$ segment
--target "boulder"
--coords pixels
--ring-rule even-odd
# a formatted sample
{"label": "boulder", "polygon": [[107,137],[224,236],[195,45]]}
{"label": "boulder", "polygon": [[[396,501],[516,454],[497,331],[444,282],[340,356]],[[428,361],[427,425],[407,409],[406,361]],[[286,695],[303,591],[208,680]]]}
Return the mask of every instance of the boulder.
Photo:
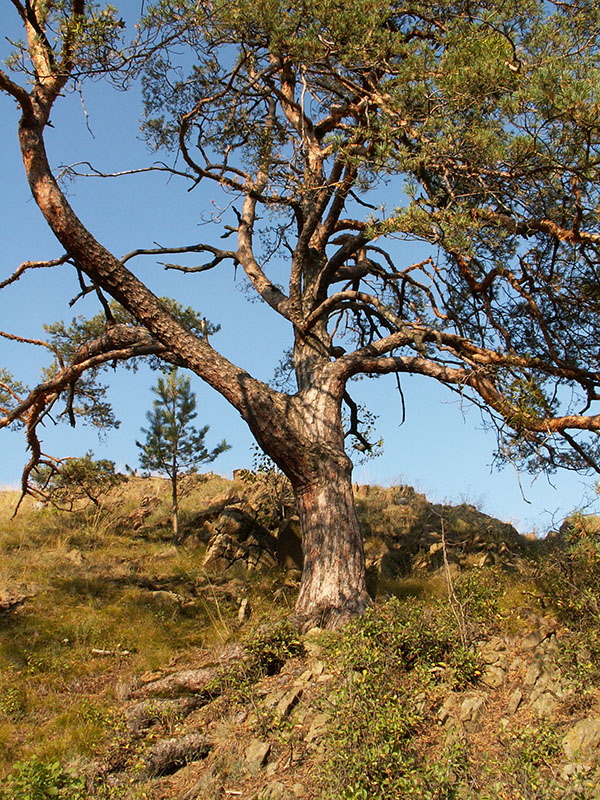
{"label": "boulder", "polygon": [[231,507],[223,510],[215,522],[203,563],[205,568],[222,571],[238,565],[249,571],[275,566],[276,539],[265,528],[258,524],[254,518],[240,508]]}
{"label": "boulder", "polygon": [[245,758],[248,769],[252,774],[256,774],[266,765],[271,749],[271,745],[267,742],[257,739],[253,739],[245,750]]}
{"label": "boulder", "polygon": [[279,566],[288,569],[302,570],[303,566],[303,557],[301,533],[299,520],[296,518],[291,518],[283,521],[279,527],[276,544],[276,555]]}
{"label": "boulder", "polygon": [[573,760],[591,760],[596,756],[600,755],[600,718],[586,718],[578,722],[568,731],[563,740],[563,749],[568,759]]}

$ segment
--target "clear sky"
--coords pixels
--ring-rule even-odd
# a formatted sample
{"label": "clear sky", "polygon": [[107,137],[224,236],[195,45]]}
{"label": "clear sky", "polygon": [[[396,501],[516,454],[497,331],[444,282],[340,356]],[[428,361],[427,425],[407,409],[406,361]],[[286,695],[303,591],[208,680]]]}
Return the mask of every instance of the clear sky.
{"label": "clear sky", "polygon": [[[415,377],[402,379],[408,417],[401,427],[401,406],[392,376],[373,381],[365,379],[353,385],[353,395],[379,415],[377,434],[384,438],[384,455],[354,470],[358,483],[410,484],[434,501],[473,502],[484,511],[516,524],[519,529],[544,531],[559,524],[565,515],[594,497],[594,478],[563,472],[550,477],[518,475],[509,467],[499,472],[490,470],[496,437],[484,430],[479,412],[431,380]],[[118,256],[140,247],[189,245],[200,241],[218,243],[219,229],[211,231],[206,219],[216,207],[206,185],[189,194],[183,184],[158,172],[107,180],[89,178],[70,183],[67,188],[72,205],[95,236]],[[165,271],[152,258],[137,259],[132,268],[159,294],[172,296],[200,311],[223,328],[213,339],[215,348],[259,378],[269,381],[290,337],[289,328],[261,303],[250,302],[242,281],[227,262],[213,271],[194,276]],[[47,143],[53,168],[86,160],[105,173],[146,166],[155,158],[137,135],[142,102],[136,89],[120,94],[99,83],[85,86],[83,95],[89,130],[80,94],[69,94],[57,103]],[[0,94],[0,158],[2,162],[0,189],[0,281],[9,275],[22,261],[57,257],[62,251],[45,225],[26,184],[17,141],[18,108],[10,97]],[[93,428],[48,425],[42,436],[44,449],[56,456],[81,455],[91,447],[97,457],[110,458],[119,465],[138,465],[135,441],[153,399],[150,389],[157,376],[145,369],[133,373],[122,369],[106,375],[120,427],[100,442]],[[43,337],[43,323],[97,313],[97,306],[90,296],[69,307],[79,288],[71,267],[31,272],[0,293],[0,329],[22,336]],[[240,417],[219,395],[193,375],[192,386],[199,400],[198,423],[212,426],[206,439],[209,448],[225,437],[233,447],[212,465],[215,471],[230,474],[235,467],[250,466],[252,438]],[[0,365],[31,386],[47,360],[42,348],[0,340]],[[23,432],[0,431],[0,486],[16,485],[26,457]],[[13,6],[6,1],[0,8],[0,31],[19,37]],[[5,39],[0,44],[0,57],[5,58],[10,48]]]}

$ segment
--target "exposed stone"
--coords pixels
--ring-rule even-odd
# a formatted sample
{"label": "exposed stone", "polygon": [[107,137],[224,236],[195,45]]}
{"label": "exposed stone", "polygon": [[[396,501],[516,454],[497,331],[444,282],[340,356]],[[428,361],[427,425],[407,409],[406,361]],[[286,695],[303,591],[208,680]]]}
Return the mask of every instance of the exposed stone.
{"label": "exposed stone", "polygon": [[534,650],[540,646],[545,640],[555,632],[554,629],[547,627],[543,627],[528,634],[521,639],[521,649],[526,650]]}
{"label": "exposed stone", "polygon": [[484,684],[490,688],[499,688],[504,682],[506,678],[506,671],[501,665],[489,665],[484,672],[481,679]]}
{"label": "exposed stone", "polygon": [[523,682],[525,687],[532,687],[536,683],[542,672],[542,664],[538,661],[533,661],[530,665],[527,672]]}
{"label": "exposed stone", "polygon": [[302,688],[294,687],[285,693],[283,697],[279,701],[276,707],[276,712],[281,719],[287,717],[298,703],[301,697],[303,692]]}
{"label": "exposed stone", "polygon": [[322,736],[330,720],[329,714],[321,713],[315,716],[312,721],[305,738],[307,744]]}
{"label": "exposed stone", "polygon": [[204,567],[216,570],[225,570],[234,566],[239,566],[249,571],[271,567],[276,563],[275,557],[276,539],[252,517],[240,508],[231,507],[223,510],[214,524],[214,532],[209,542],[203,563]]}
{"label": "exposed stone", "polygon": [[493,565],[495,561],[494,555],[490,552],[485,552],[479,556],[475,563],[476,568],[484,568],[482,567]]}
{"label": "exposed stone", "polygon": [[233,486],[224,493],[214,498],[208,507],[197,513],[183,525],[183,535],[195,534],[200,541],[208,542],[214,533],[214,531],[209,523],[217,518],[227,507],[238,505],[242,499]]}
{"label": "exposed stone", "polygon": [[170,774],[179,769],[192,760],[196,760],[207,756],[213,746],[203,734],[193,733],[182,736],[161,740],[153,744],[144,755],[143,760],[142,774],[148,777]]}
{"label": "exposed stone", "polygon": [[571,760],[589,760],[594,756],[599,754],[597,752],[600,748],[600,718],[586,718],[578,722],[568,731],[563,740],[563,749],[567,757]]}
{"label": "exposed stone", "polygon": [[291,518],[283,521],[279,527],[276,544],[276,554],[278,565],[286,569],[291,569],[302,570],[303,566],[303,557],[300,524],[298,518]]}
{"label": "exposed stone", "polygon": [[460,720],[467,729],[475,727],[478,723],[482,715],[484,706],[486,699],[486,695],[477,694],[465,698],[461,705],[459,715]]}
{"label": "exposed stone", "polygon": [[269,784],[261,794],[261,800],[287,800],[293,796],[288,790],[284,784],[276,780]]}
{"label": "exposed stone", "polygon": [[523,699],[523,695],[522,690],[518,688],[514,690],[509,698],[507,705],[507,710],[509,714],[515,714]]}
{"label": "exposed stone", "polygon": [[242,623],[250,618],[251,614],[251,609],[248,598],[244,598],[241,602],[238,611],[238,622]]}
{"label": "exposed stone", "polygon": [[550,692],[545,691],[538,694],[530,703],[532,709],[538,717],[550,717],[554,712],[558,704],[558,701],[556,696]]}
{"label": "exposed stone", "polygon": [[320,660],[317,660],[311,664],[308,669],[303,672],[296,680],[294,683],[298,686],[304,686],[317,679],[323,674],[324,666]]}
{"label": "exposed stone", "polygon": [[248,769],[252,774],[256,774],[266,765],[271,749],[271,745],[267,742],[257,739],[253,739],[245,750],[245,758]]}
{"label": "exposed stone", "polygon": [[501,661],[503,662],[503,668],[507,668],[504,665],[507,661],[506,652],[506,643],[499,637],[493,637],[482,644],[479,648],[479,653],[483,662],[487,664],[495,664]]}
{"label": "exposed stone", "polygon": [[16,593],[0,590],[0,614],[13,611],[20,607],[25,601],[28,595],[21,593]]}
{"label": "exposed stone", "polygon": [[452,692],[446,699],[441,707],[438,711],[437,716],[438,719],[441,724],[445,724],[451,716],[454,710],[456,703],[456,695]]}

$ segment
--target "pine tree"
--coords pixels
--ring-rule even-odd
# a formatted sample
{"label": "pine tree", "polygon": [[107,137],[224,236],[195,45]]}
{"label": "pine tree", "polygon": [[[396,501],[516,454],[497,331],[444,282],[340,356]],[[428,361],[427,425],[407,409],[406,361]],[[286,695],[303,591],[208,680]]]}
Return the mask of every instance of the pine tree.
{"label": "pine tree", "polygon": [[[12,1],[24,31],[0,74],[0,90],[20,106],[19,145],[31,194],[60,246],[48,261],[24,261],[0,286],[8,291],[32,269],[72,270],[81,290],[75,299],[96,295],[103,314],[97,318],[49,330],[55,363],[25,397],[10,381],[0,380],[0,428],[22,423],[31,455],[23,471],[22,490],[43,453],[38,431],[51,418],[75,419],[92,411],[101,425],[111,421],[101,385],[94,378],[113,364],[163,360],[195,373],[237,410],[259,445],[290,481],[298,509],[305,561],[295,614],[303,627],[336,627],[369,605],[363,542],[352,487],[352,463],[345,449],[348,434],[369,451],[352,389],[354,377],[396,374],[400,393],[406,375],[434,380],[484,411],[498,436],[498,461],[530,469],[600,471],[600,294],[598,286],[600,255],[600,6],[589,1],[489,0],[236,0],[153,4],[126,42],[125,22],[111,5],[100,13],[92,2]],[[170,195],[148,190],[139,204],[168,203],[177,183],[185,183],[185,206],[200,218],[212,207],[201,240],[178,239],[155,247],[134,240],[127,256],[111,253],[84,222],[59,182],[44,139],[47,127],[60,124],[59,107],[71,90],[100,79],[119,87],[139,79],[144,105],[143,135],[161,160],[146,169],[172,172]],[[264,337],[275,335],[289,351],[292,386],[276,390],[214,347],[201,305],[208,273],[229,266],[279,327],[250,328],[243,316],[227,321],[238,342],[249,337],[259,352]],[[130,261],[173,254],[197,254],[198,264],[162,264],[188,275],[195,308],[185,309],[154,294]],[[3,340],[40,344],[39,340],[1,331]],[[14,202],[13,181],[5,180],[6,206]],[[436,411],[425,404],[415,412],[429,419]],[[171,236],[180,237],[182,219],[175,220]],[[343,405],[349,409],[349,426],[343,426]],[[113,207],[124,208],[116,188]]]}
{"label": "pine tree", "polygon": [[191,424],[197,416],[196,407],[196,396],[191,390],[190,380],[178,374],[177,369],[173,369],[168,375],[159,378],[157,384],[152,390],[157,396],[153,403],[153,408],[146,415],[150,427],[141,429],[146,436],[144,443],[135,441],[141,451],[139,461],[140,465],[143,469],[166,474],[171,482],[172,498],[172,521],[173,541],[177,542],[179,538],[178,525],[178,510],[181,478],[186,474],[195,472],[200,464],[213,462],[221,453],[230,448],[225,439],[210,452],[206,447],[204,441],[210,426],[204,426],[198,429]]}

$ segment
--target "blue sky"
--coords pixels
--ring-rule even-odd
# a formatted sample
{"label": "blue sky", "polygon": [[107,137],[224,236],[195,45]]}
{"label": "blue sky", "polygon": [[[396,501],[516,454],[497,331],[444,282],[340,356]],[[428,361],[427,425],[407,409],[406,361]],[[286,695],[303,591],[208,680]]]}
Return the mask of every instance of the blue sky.
{"label": "blue sky", "polygon": [[[522,530],[545,531],[594,495],[594,479],[563,472],[550,477],[518,475],[511,468],[490,472],[496,437],[484,431],[479,412],[430,380],[417,377],[403,379],[407,410],[407,421],[400,427],[401,409],[393,377],[372,381],[365,379],[353,385],[353,396],[379,415],[377,434],[384,438],[384,455],[356,469],[354,479],[360,483],[409,483],[435,501],[473,502],[487,512],[516,524]],[[141,246],[190,244],[204,240],[218,243],[219,230],[211,232],[205,222],[215,207],[207,186],[188,194],[180,182],[157,173],[106,180],[85,178],[67,186],[72,206],[98,239],[119,256]],[[261,303],[251,303],[229,263],[196,277],[167,272],[149,257],[135,261],[133,270],[159,294],[173,296],[185,304],[193,306],[223,328],[212,344],[255,376],[268,381],[290,338],[288,327]],[[92,134],[88,131],[80,95],[71,93],[57,104],[46,142],[54,168],[86,159],[105,172],[146,166],[154,157],[137,135],[142,103],[136,90],[121,94],[97,83],[84,87],[84,100]],[[17,139],[18,108],[11,98],[0,94],[0,148],[3,180],[0,186],[1,281],[24,260],[54,258],[61,253],[30,196],[19,155]],[[123,369],[106,375],[120,428],[100,442],[94,430],[85,427],[49,426],[43,431],[43,447],[55,456],[79,455],[92,448],[97,456],[110,458],[120,465],[137,465],[135,441],[153,399],[150,389],[157,377],[145,368],[134,374]],[[20,281],[0,293],[0,328],[22,336],[43,337],[43,323],[97,313],[97,306],[90,296],[69,309],[69,301],[77,292],[76,278],[69,267],[27,273]],[[198,423],[212,426],[206,440],[209,448],[225,437],[233,447],[214,463],[213,469],[228,475],[235,467],[250,466],[252,438],[238,413],[198,378],[191,377],[199,408]],[[41,348],[0,340],[0,365],[30,385],[35,382],[46,359]],[[0,431],[0,485],[15,485],[27,457],[21,432]],[[7,2],[0,11],[0,29],[8,33],[14,28],[12,7]],[[5,58],[9,45],[1,42],[0,55]]]}

